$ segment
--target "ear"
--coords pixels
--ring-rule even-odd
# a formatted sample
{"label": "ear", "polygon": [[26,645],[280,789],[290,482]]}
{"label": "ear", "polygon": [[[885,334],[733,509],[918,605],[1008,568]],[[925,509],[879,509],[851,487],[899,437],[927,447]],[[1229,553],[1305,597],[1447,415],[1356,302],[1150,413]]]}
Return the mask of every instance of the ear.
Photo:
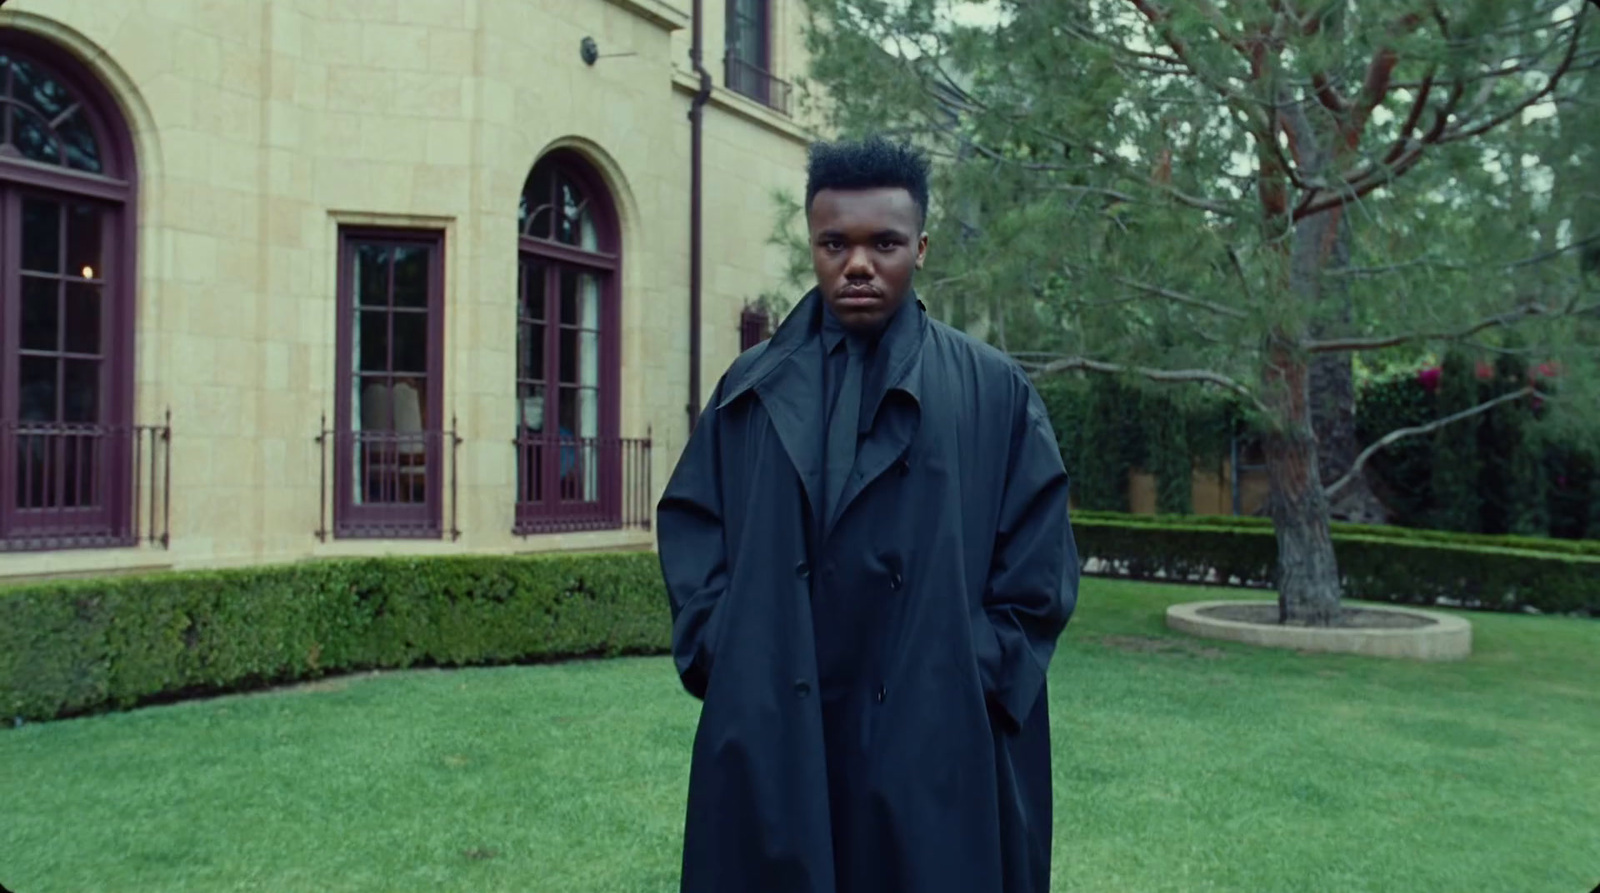
{"label": "ear", "polygon": [[917,250],[915,264],[915,269],[920,270],[923,268],[928,244],[928,235],[924,231],[919,237],[917,245]]}

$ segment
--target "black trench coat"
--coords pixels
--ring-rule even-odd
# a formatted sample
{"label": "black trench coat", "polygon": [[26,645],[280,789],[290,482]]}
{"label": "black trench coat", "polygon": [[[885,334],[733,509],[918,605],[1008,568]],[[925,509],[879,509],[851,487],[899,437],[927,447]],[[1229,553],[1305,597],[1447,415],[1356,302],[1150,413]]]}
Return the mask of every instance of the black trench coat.
{"label": "black trench coat", "polygon": [[683,686],[704,703],[692,755],[682,875],[684,893],[1045,893],[1049,888],[1052,829],[1051,759],[1045,675],[1058,637],[1077,603],[1078,561],[1067,513],[1068,485],[1054,431],[1026,374],[1000,352],[930,318],[916,299],[892,320],[860,404],[864,436],[832,526],[817,524],[824,464],[820,296],[813,290],[768,341],[740,356],[719,382],[657,506],[659,549],[673,620],[673,653]]}

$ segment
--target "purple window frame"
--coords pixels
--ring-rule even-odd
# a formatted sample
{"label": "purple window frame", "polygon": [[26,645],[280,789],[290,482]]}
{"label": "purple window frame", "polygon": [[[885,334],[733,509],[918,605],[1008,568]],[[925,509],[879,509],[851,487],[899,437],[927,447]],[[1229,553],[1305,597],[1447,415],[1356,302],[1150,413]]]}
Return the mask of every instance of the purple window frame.
{"label": "purple window frame", "polygon": [[[0,152],[0,297],[0,435],[0,461],[0,550],[122,547],[134,545],[134,410],[138,170],[132,134],[111,91],[70,53],[36,34],[0,28],[0,53],[25,60],[66,90],[95,138],[101,170],[97,173]],[[23,273],[21,269],[22,205],[27,198],[98,207],[100,241],[98,383],[93,420],[47,436],[60,440],[45,449],[63,457],[69,449],[92,457],[92,472],[71,485],[81,494],[87,488],[95,504],[82,508],[41,508],[18,505],[27,485],[19,465],[19,444],[31,436],[21,432],[18,383],[23,352],[20,337]],[[57,482],[58,497],[67,485]],[[67,351],[63,344],[49,355]]]}
{"label": "purple window frame", "polygon": [[747,307],[741,312],[740,321],[740,349],[741,353],[756,346],[769,337],[770,323],[770,316],[766,311],[755,307]]}
{"label": "purple window frame", "polygon": [[[597,250],[587,250],[565,243],[519,233],[519,271],[515,315],[517,330],[517,399],[520,407],[524,385],[540,381],[545,388],[543,430],[559,436],[560,342],[561,317],[559,279],[563,270],[592,274],[599,278],[598,434],[590,450],[578,450],[578,456],[591,456],[598,462],[597,499],[564,499],[560,482],[563,458],[559,453],[549,461],[532,461],[535,454],[524,438],[538,438],[525,427],[519,408],[516,421],[518,438],[515,534],[527,534],[558,530],[615,528],[620,525],[623,482],[622,444],[620,438],[620,286],[623,258],[619,217],[610,192],[602,178],[578,152],[557,149],[538,159],[524,185],[524,197],[534,188],[540,172],[548,165],[571,180],[583,193],[596,229]],[[545,276],[543,318],[544,333],[542,377],[533,377],[524,363],[523,334],[531,319],[523,311],[528,283],[523,273],[531,267],[542,267]],[[536,471],[540,480],[529,480]]]}
{"label": "purple window frame", "polygon": [[[365,226],[340,226],[339,231],[335,412],[334,537],[354,539],[443,538],[442,510],[445,427],[443,423],[444,369],[444,284],[445,240],[443,231]],[[354,498],[357,433],[353,424],[352,386],[357,375],[354,344],[356,300],[353,288],[357,247],[373,243],[389,247],[421,247],[429,250],[429,281],[426,305],[427,321],[425,414],[422,436],[425,447],[423,501],[357,504]],[[391,312],[393,283],[390,279]]]}
{"label": "purple window frame", "polygon": [[[771,107],[773,102],[774,77],[772,73],[772,0],[726,0],[726,18],[725,57],[727,64],[726,80],[730,89]],[[739,39],[742,25],[748,19],[750,28],[761,35],[756,47],[743,47],[743,41]],[[740,8],[742,2],[754,5],[753,15],[746,15]]]}

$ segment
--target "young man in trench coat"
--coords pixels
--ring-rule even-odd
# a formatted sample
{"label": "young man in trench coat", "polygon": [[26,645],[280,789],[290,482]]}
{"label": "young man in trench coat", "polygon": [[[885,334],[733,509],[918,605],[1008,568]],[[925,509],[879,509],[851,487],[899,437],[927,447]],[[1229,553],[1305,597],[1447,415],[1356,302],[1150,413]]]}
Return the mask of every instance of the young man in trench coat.
{"label": "young man in trench coat", "polygon": [[1052,833],[1051,750],[1045,678],[1057,640],[1076,605],[1079,563],[1068,519],[1068,482],[1050,420],[1028,377],[1001,353],[930,318],[911,287],[926,254],[927,163],[908,147],[873,140],[812,147],[805,204],[817,282],[767,342],[742,354],[719,381],[658,505],[659,549],[673,620],[673,652],[683,686],[704,703],[692,755],[681,889],[686,893],[1047,893]]}

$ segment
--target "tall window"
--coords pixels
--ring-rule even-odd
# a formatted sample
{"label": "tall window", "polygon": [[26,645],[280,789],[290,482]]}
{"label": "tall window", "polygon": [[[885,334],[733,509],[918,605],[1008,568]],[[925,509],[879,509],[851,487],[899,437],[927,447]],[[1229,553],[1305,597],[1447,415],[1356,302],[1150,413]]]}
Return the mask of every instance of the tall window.
{"label": "tall window", "polygon": [[537,163],[526,182],[519,207],[518,361],[517,402],[518,493],[517,528],[520,533],[615,526],[620,487],[621,444],[618,439],[617,273],[621,259],[615,212],[601,180],[576,154],[555,151]]}
{"label": "tall window", "polygon": [[440,537],[444,433],[442,418],[443,241],[441,233],[347,228],[341,231],[336,413],[336,535],[347,537]]}
{"label": "tall window", "polygon": [[134,453],[138,430],[133,426],[134,202],[136,174],[128,131],[105,89],[63,52],[29,34],[0,30],[0,551],[126,545],[134,543]]}
{"label": "tall window", "polygon": [[790,85],[773,77],[771,36],[772,32],[771,11],[772,0],[727,0],[726,81],[729,88],[787,114]]}

